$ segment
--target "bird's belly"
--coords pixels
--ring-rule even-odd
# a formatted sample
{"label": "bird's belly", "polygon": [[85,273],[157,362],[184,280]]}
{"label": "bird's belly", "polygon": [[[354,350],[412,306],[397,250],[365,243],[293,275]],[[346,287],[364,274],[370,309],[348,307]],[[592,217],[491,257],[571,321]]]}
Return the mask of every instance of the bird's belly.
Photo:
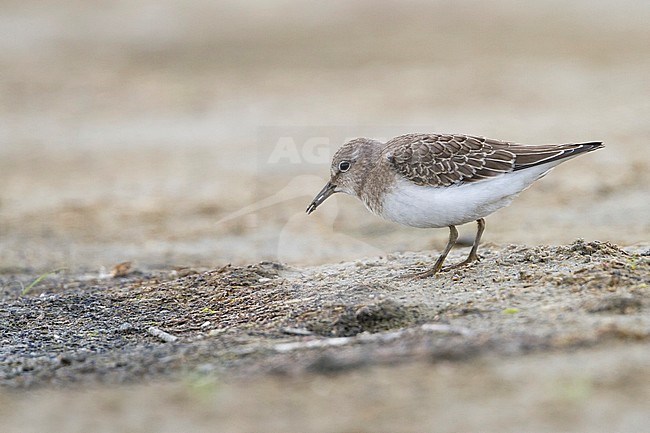
{"label": "bird's belly", "polygon": [[535,172],[520,172],[508,173],[498,177],[479,182],[447,187],[420,186],[404,179],[398,179],[396,185],[385,194],[380,211],[376,212],[385,219],[408,226],[424,228],[437,228],[463,224],[486,216],[505,206],[509,205],[516,195],[529,186],[550,168]]}

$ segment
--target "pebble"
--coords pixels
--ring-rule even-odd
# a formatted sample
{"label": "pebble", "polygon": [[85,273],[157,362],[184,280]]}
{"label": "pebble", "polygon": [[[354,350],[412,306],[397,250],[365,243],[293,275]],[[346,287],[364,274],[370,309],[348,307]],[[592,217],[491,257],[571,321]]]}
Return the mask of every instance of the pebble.
{"label": "pebble", "polygon": [[132,324],[128,322],[124,322],[118,327],[118,331],[121,332],[127,332],[133,330],[134,328]]}

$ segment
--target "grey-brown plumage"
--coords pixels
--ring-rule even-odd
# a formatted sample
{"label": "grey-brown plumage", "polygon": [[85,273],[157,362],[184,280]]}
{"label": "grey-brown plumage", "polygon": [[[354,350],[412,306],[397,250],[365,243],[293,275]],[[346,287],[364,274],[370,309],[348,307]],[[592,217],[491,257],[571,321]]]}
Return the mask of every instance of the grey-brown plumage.
{"label": "grey-brown plumage", "polygon": [[394,138],[386,143],[383,152],[396,171],[405,178],[419,185],[438,186],[450,186],[456,184],[480,181],[511,172],[550,162],[602,147],[600,142],[554,145],[524,145],[481,137],[466,135],[432,134],[409,134]]}
{"label": "grey-brown plumage", "polygon": [[370,211],[389,220],[410,226],[425,228],[448,227],[450,231],[449,241],[432,269],[419,276],[430,276],[440,271],[447,255],[457,240],[458,234],[455,226],[473,221],[478,223],[477,233],[469,256],[458,267],[478,260],[477,250],[485,225],[484,217],[509,204],[513,198],[558,164],[580,154],[604,147],[601,142],[552,145],[524,145],[469,135],[451,134],[406,134],[384,143],[364,138],[355,139],[343,145],[332,158],[331,179],[306,209],[310,214],[332,193],[343,192],[358,197]]}

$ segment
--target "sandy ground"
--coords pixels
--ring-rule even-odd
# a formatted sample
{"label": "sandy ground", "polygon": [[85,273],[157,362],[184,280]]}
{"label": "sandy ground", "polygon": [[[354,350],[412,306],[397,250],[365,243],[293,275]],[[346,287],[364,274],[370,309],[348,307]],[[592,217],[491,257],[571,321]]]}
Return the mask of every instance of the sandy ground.
{"label": "sandy ground", "polygon": [[[288,1],[255,3],[192,1],[182,3],[141,0],[132,2],[1,2],[0,13],[0,272],[1,292],[0,413],[7,431],[42,431],[45,422],[59,430],[86,431],[94,420],[108,432],[130,423],[139,431],[179,431],[185,423],[198,429],[218,425],[226,430],[419,431],[426,421],[429,430],[549,431],[637,431],[649,420],[639,404],[648,394],[648,246],[650,242],[650,151],[650,50],[650,6],[642,1],[513,2],[330,2],[320,5]],[[334,197],[308,218],[303,210],[326,179],[330,155],[349,136],[386,138],[413,131],[470,133],[526,143],[603,140],[607,148],[562,165],[488,220],[480,265],[417,284],[399,278],[404,271],[423,268],[445,243],[447,231],[402,228],[375,218],[351,197]],[[110,271],[120,262],[133,262],[130,274],[112,279]],[[180,337],[168,344],[146,331],[152,326]],[[460,227],[462,241],[472,239],[474,227]],[[21,293],[38,277],[54,270],[25,293]],[[452,259],[459,260],[465,250],[454,250]],[[63,408],[79,408],[70,417]]]}
{"label": "sandy ground", "polygon": [[559,357],[551,353],[503,359],[488,357],[472,363],[444,362],[439,363],[417,362],[386,367],[371,367],[333,376],[266,377],[261,379],[241,381],[235,385],[214,379],[190,379],[180,382],[128,387],[57,392],[48,391],[2,397],[2,413],[5,431],[40,432],[45,424],[51,431],[96,432],[129,431],[155,432],[202,431],[375,431],[381,432],[462,431],[535,432],[562,431],[604,432],[619,431],[642,432],[648,426],[647,402],[648,343],[632,344],[627,343],[602,349],[573,351]]}
{"label": "sandy ground", "polygon": [[[150,275],[137,274],[80,280],[56,277],[25,295],[14,290],[3,293],[0,385],[10,388],[0,395],[4,431],[41,431],[44,424],[55,431],[120,430],[128,425],[140,431],[211,431],[419,431],[432,429],[443,431],[541,431],[642,431],[650,420],[647,410],[650,382],[649,250],[622,250],[608,243],[578,241],[561,247],[485,247],[483,262],[431,278],[414,280],[405,276],[432,264],[429,256],[413,253],[313,267],[294,268],[272,262],[200,272],[186,270]],[[28,415],[37,407],[38,417]]]}

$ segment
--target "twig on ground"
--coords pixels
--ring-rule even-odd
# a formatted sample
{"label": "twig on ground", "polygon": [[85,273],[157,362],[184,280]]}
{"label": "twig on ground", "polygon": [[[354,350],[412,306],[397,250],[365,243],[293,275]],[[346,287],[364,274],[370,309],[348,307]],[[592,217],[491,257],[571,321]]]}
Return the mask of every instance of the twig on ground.
{"label": "twig on ground", "polygon": [[291,335],[304,336],[309,336],[315,334],[312,332],[305,328],[299,328],[285,327],[280,329],[281,332],[285,334]]}
{"label": "twig on ground", "polygon": [[455,334],[465,336],[470,336],[474,333],[467,328],[442,324],[424,324],[415,328],[408,328],[390,332],[376,333],[373,334],[363,333],[350,337],[336,337],[321,339],[314,339],[307,341],[302,341],[277,344],[272,348],[277,352],[283,353],[296,350],[305,349],[339,346],[355,343],[362,343],[379,341],[382,342],[388,342],[400,338],[409,333],[416,332],[418,328],[423,331],[428,332],[436,332],[450,334]]}
{"label": "twig on ground", "polygon": [[152,327],[147,328],[147,332],[151,335],[155,337],[160,339],[165,342],[175,342],[178,338],[178,337],[163,331],[155,327],[151,326]]}

